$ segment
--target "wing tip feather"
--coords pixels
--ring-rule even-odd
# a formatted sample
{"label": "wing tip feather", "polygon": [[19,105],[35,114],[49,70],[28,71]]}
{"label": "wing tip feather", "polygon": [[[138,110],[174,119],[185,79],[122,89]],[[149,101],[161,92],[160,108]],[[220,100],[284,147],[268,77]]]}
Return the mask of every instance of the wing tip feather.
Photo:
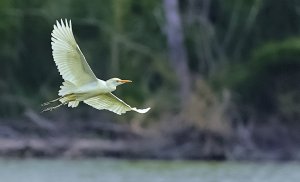
{"label": "wing tip feather", "polygon": [[141,109],[133,108],[131,109],[139,113],[144,113],[148,112],[151,108],[149,107],[145,109]]}

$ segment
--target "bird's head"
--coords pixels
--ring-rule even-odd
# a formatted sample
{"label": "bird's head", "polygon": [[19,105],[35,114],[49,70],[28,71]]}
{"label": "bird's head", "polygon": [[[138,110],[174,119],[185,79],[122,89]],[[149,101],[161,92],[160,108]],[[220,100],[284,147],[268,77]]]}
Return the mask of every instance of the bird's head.
{"label": "bird's head", "polygon": [[115,87],[122,84],[132,82],[131,80],[124,80],[117,78],[112,78],[108,80],[107,79],[106,84],[110,87]]}

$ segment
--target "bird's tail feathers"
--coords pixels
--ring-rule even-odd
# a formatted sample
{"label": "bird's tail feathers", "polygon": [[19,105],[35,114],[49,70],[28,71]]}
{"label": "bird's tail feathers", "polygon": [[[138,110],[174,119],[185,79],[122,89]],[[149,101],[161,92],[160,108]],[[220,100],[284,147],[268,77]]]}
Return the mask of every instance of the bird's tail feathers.
{"label": "bird's tail feathers", "polygon": [[68,107],[72,107],[73,108],[78,106],[79,105],[79,101],[76,100],[76,96],[73,94],[70,94],[66,95],[60,98],[59,101],[62,103],[67,103],[68,105]]}
{"label": "bird's tail feathers", "polygon": [[68,102],[68,107],[72,107],[73,108],[78,106],[79,105],[79,101],[72,101]]}
{"label": "bird's tail feathers", "polygon": [[59,91],[58,95],[61,96],[62,96],[72,93],[73,91],[76,87],[73,83],[70,82],[65,80],[60,87],[61,89]]}

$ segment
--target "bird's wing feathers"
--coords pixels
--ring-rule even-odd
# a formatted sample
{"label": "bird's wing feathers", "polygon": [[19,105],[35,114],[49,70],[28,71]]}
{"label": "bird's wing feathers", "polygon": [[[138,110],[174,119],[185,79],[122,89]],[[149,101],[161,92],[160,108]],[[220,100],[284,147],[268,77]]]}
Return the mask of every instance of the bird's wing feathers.
{"label": "bird's wing feathers", "polygon": [[66,80],[76,85],[80,85],[88,83],[97,80],[95,75],[86,61],[85,58],[76,42],[73,34],[72,29],[71,21],[67,22],[65,19],[65,24],[61,19],[61,22],[57,21],[51,34],[52,35],[51,42],[53,52],[53,57],[58,69],[64,80]]}
{"label": "bird's wing feathers", "polygon": [[139,109],[130,107],[130,106],[120,99],[111,93],[106,93],[108,94],[102,94],[95,97],[93,97],[84,101],[84,103],[85,103],[95,108],[100,110],[105,109],[113,112],[120,115],[127,112],[132,110],[141,113],[145,113],[151,108],[143,109]]}

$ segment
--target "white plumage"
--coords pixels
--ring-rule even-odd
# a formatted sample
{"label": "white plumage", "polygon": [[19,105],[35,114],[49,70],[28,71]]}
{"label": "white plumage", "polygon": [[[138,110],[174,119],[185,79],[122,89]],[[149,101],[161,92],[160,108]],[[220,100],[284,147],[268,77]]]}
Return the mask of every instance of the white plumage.
{"label": "white plumage", "polygon": [[42,111],[49,111],[59,107],[60,106],[66,104],[70,107],[77,107],[81,101],[99,110],[105,109],[118,114],[122,114],[128,111],[135,111],[141,113],[145,113],[151,108],[143,109],[137,109],[130,106],[110,92],[115,90],[118,85],[125,83],[132,82],[129,80],[122,80],[118,78],[114,78],[104,81],[97,78],[91,69],[79,47],[77,44],[72,31],[71,21],[64,20],[66,21],[57,21],[51,34],[52,36],[51,41],[53,57],[58,70],[64,81],[58,94],[60,98],[44,103],[43,106],[59,100],[62,103],[54,107],[47,108]]}

